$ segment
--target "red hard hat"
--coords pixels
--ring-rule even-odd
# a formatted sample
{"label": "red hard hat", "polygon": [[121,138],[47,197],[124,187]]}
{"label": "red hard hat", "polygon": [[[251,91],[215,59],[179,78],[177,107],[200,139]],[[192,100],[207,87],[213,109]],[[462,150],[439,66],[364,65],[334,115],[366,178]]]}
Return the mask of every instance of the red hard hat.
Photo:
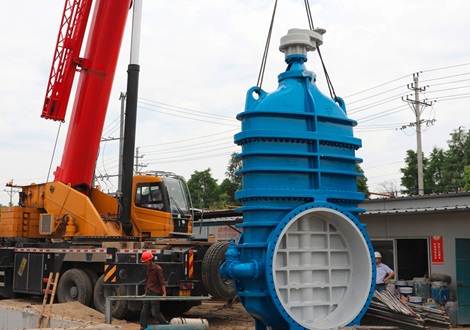
{"label": "red hard hat", "polygon": [[148,251],[144,251],[142,255],[141,262],[145,262],[149,261],[153,259],[153,257],[152,253]]}

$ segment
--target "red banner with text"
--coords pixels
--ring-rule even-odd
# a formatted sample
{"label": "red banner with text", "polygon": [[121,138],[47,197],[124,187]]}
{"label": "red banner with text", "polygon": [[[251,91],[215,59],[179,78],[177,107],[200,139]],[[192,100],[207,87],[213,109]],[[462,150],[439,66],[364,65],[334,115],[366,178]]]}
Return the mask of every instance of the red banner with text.
{"label": "red banner with text", "polygon": [[435,264],[443,264],[444,262],[443,238],[442,236],[431,236],[431,247],[432,263]]}

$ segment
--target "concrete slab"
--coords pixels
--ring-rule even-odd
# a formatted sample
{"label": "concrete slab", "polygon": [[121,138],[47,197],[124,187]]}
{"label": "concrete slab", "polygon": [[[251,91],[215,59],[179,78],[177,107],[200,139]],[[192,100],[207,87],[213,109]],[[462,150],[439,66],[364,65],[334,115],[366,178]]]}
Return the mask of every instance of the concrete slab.
{"label": "concrete slab", "polygon": [[[51,311],[51,316],[49,322],[49,329],[86,329],[91,330],[122,329],[122,326],[117,324],[104,324],[104,315],[88,307],[84,306],[79,303],[69,303],[65,304],[54,304]],[[29,302],[24,300],[7,299],[5,300],[0,300],[0,329],[10,330],[17,329],[37,329],[39,317],[42,305],[33,305]],[[44,327],[46,317],[43,317],[42,324]],[[45,312],[48,311],[49,306],[46,306]]]}

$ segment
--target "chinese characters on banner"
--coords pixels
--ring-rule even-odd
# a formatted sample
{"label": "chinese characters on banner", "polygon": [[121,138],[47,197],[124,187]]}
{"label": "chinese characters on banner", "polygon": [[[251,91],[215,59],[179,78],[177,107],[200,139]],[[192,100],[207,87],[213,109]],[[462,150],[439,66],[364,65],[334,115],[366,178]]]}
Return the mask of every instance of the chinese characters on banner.
{"label": "chinese characters on banner", "polygon": [[230,240],[232,237],[235,241],[237,240],[239,236],[239,232],[228,226],[223,226],[225,227],[220,226],[222,227],[217,227],[217,230],[215,234],[215,239],[218,240]]}
{"label": "chinese characters on banner", "polygon": [[443,236],[431,236],[431,247],[432,263],[435,264],[443,264],[444,262],[443,240]]}

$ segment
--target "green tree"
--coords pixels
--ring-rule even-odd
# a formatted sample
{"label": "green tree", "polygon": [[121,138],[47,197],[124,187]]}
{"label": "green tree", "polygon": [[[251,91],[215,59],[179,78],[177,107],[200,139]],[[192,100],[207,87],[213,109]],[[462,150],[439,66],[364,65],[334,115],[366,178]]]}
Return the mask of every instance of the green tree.
{"label": "green tree", "polygon": [[[466,190],[469,173],[466,173],[466,167],[470,165],[470,131],[466,131],[462,126],[450,133],[451,138],[447,141],[449,149],[445,150],[440,148],[434,147],[428,159],[423,156],[423,166],[424,192],[427,194]],[[407,156],[405,159],[406,167],[400,169],[403,175],[401,179],[401,184],[403,188],[402,193],[409,195],[418,194],[417,165],[417,159],[416,152],[412,150],[407,150]]]}
{"label": "green tree", "polygon": [[466,165],[464,169],[464,191],[470,191],[470,165]]}
{"label": "green tree", "polygon": [[435,193],[439,193],[445,191],[446,184],[443,177],[444,173],[444,168],[445,154],[444,150],[440,148],[434,147],[429,156],[427,164],[424,175],[424,180],[425,184],[424,191],[426,194]]}
{"label": "green tree", "polygon": [[240,189],[239,185],[230,181],[227,177],[220,185],[219,188],[219,200],[224,201],[226,207],[225,208],[229,206],[237,206],[241,205],[241,203],[235,200],[235,192]]}
{"label": "green tree", "polygon": [[242,163],[241,159],[236,157],[237,153],[231,153],[231,157],[227,166],[225,174],[226,178],[219,187],[219,192],[221,195],[221,200],[225,195],[229,197],[226,201],[226,205],[238,206],[242,204],[235,199],[235,192],[242,189],[242,176],[235,173],[242,169]]}
{"label": "green tree", "polygon": [[210,167],[206,170],[202,171],[196,171],[192,174],[190,179],[188,181],[188,186],[191,196],[193,204],[193,207],[197,208],[206,209],[212,209],[217,208],[218,199],[219,195],[219,188],[216,180],[212,176]]}
{"label": "green tree", "polygon": [[[405,162],[407,166],[406,168],[399,168],[403,175],[401,179],[401,185],[405,188],[401,192],[407,195],[413,195],[418,194],[418,185],[417,154],[415,151],[410,149],[411,150],[407,150],[407,155],[405,159]],[[425,158],[423,154],[423,167],[425,162]]]}
{"label": "green tree", "polygon": [[225,173],[226,177],[228,178],[230,182],[237,185],[238,189],[241,189],[242,182],[242,178],[241,175],[236,174],[236,172],[242,169],[242,163],[241,159],[236,157],[237,153],[233,152],[231,155],[227,169]]}
{"label": "green tree", "polygon": [[369,198],[370,194],[369,189],[367,183],[368,179],[365,177],[364,172],[360,165],[358,164],[356,164],[356,172],[363,174],[361,175],[363,176],[358,176],[356,180],[357,184],[357,190],[360,192],[364,193],[366,198]]}
{"label": "green tree", "polygon": [[470,165],[470,137],[469,131],[466,131],[462,126],[452,132],[451,135],[451,139],[447,141],[449,149],[445,153],[445,158],[443,168],[444,168],[443,175],[443,181],[447,184],[444,192],[459,191],[464,187],[464,170],[465,166]]}

